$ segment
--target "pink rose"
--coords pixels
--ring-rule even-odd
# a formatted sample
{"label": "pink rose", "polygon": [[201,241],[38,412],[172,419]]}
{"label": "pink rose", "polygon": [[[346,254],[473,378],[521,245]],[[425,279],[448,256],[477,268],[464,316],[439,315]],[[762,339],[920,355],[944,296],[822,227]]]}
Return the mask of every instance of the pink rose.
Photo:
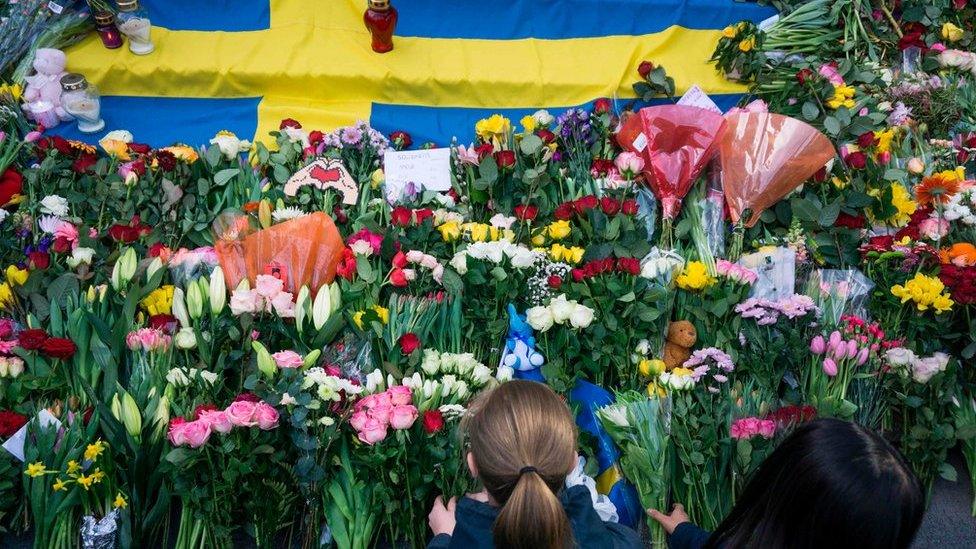
{"label": "pink rose", "polygon": [[209,424],[212,430],[222,434],[226,434],[232,430],[233,425],[225,412],[218,410],[208,410],[200,413],[199,421],[203,421]]}
{"label": "pink rose", "polygon": [[390,425],[397,430],[402,430],[409,429],[414,423],[418,417],[418,411],[416,407],[412,405],[401,405],[393,408],[390,418]]}
{"label": "pink rose", "polygon": [[367,410],[376,404],[376,394],[371,394],[366,396],[365,396],[357,401],[354,406],[354,411],[357,412]]}
{"label": "pink rose", "polygon": [[256,277],[256,290],[259,295],[265,298],[273,298],[283,291],[284,284],[282,280],[273,276],[261,274]]}
{"label": "pink rose", "polygon": [[173,419],[170,423],[168,431],[168,438],[173,446],[180,446],[186,444],[186,437],[184,429],[186,422],[183,418],[178,417]]}
{"label": "pink rose", "polygon": [[269,430],[278,426],[279,415],[276,409],[272,406],[264,402],[260,402],[255,407],[254,418],[257,422],[258,427],[262,430]]}
{"label": "pink rose", "polygon": [[771,420],[760,420],[758,427],[758,432],[763,438],[770,439],[774,436],[776,429],[776,425],[775,421]]}
{"label": "pink rose", "polygon": [[360,410],[353,413],[350,419],[350,425],[357,431],[362,431],[370,418],[365,411]]}
{"label": "pink rose", "polygon": [[225,409],[225,414],[233,425],[243,427],[252,427],[258,424],[253,417],[255,412],[256,404],[252,402],[244,401],[235,401]]}
{"label": "pink rose", "polygon": [[290,350],[275,352],[272,356],[278,367],[283,369],[290,368],[299,368],[303,366],[304,362],[301,356],[295,352]]}
{"label": "pink rose", "polygon": [[372,445],[385,439],[387,435],[387,427],[385,423],[382,423],[374,419],[368,419],[364,426],[358,433],[359,440],[368,445]]}
{"label": "pink rose", "polygon": [[390,416],[394,407],[386,404],[379,404],[371,407],[366,411],[369,417],[378,421],[385,425],[389,422]]}
{"label": "pink rose", "polygon": [[391,395],[388,391],[386,392],[378,393],[374,395],[375,398],[370,406],[392,406],[393,404],[391,397]]}
{"label": "pink rose", "polygon": [[412,397],[413,399],[412,391],[408,387],[401,385],[390,387],[387,392],[389,393],[391,404],[397,406],[412,404]]}
{"label": "pink rose", "polygon": [[208,422],[200,420],[194,421],[183,424],[183,432],[186,439],[186,443],[192,448],[199,448],[207,442],[211,434],[211,428]]}

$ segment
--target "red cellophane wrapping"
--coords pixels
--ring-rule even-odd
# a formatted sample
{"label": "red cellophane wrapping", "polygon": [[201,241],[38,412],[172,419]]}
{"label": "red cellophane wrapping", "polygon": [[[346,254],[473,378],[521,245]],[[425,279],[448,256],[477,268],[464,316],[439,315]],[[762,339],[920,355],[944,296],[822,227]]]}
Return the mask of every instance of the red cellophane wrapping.
{"label": "red cellophane wrapping", "polygon": [[217,233],[215,248],[229,288],[235,288],[245,277],[253,284],[258,274],[267,274],[269,264],[285,270],[285,290],[295,293],[305,284],[314,292],[323,285],[332,282],[344,246],[340,235],[331,218],[323,212],[316,212],[309,215],[287,221],[256,232],[243,216],[215,221],[214,226]]}
{"label": "red cellophane wrapping", "polygon": [[641,155],[645,163],[643,172],[649,186],[662,204],[663,217],[674,220],[680,211],[682,201],[701,172],[718,151],[717,141],[723,131],[724,119],[719,113],[697,107],[681,105],[648,106],[625,120],[617,136],[618,142],[623,148]]}
{"label": "red cellophane wrapping", "polygon": [[739,112],[727,115],[727,126],[720,143],[722,185],[733,223],[738,223],[746,210],[751,210],[751,216],[744,225],[751,227],[758,221],[762,212],[780,200],[811,177],[835,155],[835,150],[829,139],[813,127],[799,120],[778,114]]}

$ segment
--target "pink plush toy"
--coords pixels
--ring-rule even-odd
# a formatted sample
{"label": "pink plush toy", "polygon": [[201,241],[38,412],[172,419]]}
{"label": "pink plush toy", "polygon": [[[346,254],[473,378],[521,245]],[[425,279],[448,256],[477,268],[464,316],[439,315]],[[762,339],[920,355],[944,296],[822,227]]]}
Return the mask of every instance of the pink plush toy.
{"label": "pink plush toy", "polygon": [[45,48],[39,48],[35,54],[33,64],[36,74],[24,78],[27,83],[23,97],[25,112],[39,124],[49,127],[55,126],[62,121],[66,121],[74,119],[61,107],[61,90],[60,79],[65,74],[66,58],[65,53],[57,49]]}

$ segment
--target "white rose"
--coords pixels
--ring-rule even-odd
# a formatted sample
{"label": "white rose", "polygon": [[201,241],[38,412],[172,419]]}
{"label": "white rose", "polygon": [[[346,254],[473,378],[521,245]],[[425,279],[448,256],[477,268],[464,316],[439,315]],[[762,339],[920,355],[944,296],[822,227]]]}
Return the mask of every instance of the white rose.
{"label": "white rose", "polygon": [[479,386],[484,385],[491,377],[491,369],[482,364],[477,364],[471,373],[470,378],[473,383]]}
{"label": "white rose", "polygon": [[364,240],[359,240],[350,245],[350,250],[356,255],[360,255],[367,256],[371,255],[372,251],[372,247],[368,241]]}
{"label": "white rose", "polygon": [[72,250],[72,255],[66,259],[68,266],[73,269],[82,264],[89,265],[93,259],[94,249],[83,247],[78,247]]}
{"label": "white rose", "polygon": [[575,302],[569,301],[567,300],[565,295],[561,294],[550,302],[549,307],[552,312],[554,322],[561,324],[565,323],[571,316],[575,308]]}
{"label": "white rose", "polygon": [[570,317],[570,323],[575,328],[586,328],[593,322],[595,310],[582,305],[576,305]]}
{"label": "white rose", "polygon": [[515,217],[509,216],[505,216],[504,214],[498,213],[492,217],[489,222],[492,226],[501,229],[509,229],[515,221]]}
{"label": "white rose", "polygon": [[8,375],[12,378],[16,378],[24,372],[25,368],[25,362],[21,359],[17,357],[10,357],[7,361]]}
{"label": "white rose", "polygon": [[114,130],[107,133],[100,141],[112,140],[119,141],[126,143],[133,143],[134,137],[132,133],[126,130]]}
{"label": "white rose", "polygon": [[68,206],[68,201],[63,197],[56,195],[47,195],[40,202],[42,213],[53,215],[57,217],[66,217],[69,211]]}
{"label": "white rose", "polygon": [[288,126],[280,131],[286,136],[287,136],[290,142],[295,143],[299,142],[302,143],[303,148],[309,146],[309,140],[308,136],[304,130],[300,128],[296,128],[291,126]]}
{"label": "white rose", "polygon": [[511,253],[511,258],[512,266],[518,269],[524,269],[532,267],[534,265],[536,256],[532,251],[522,247],[518,247],[512,255]]}
{"label": "white rose", "polygon": [[554,322],[552,311],[547,307],[538,306],[530,308],[526,312],[526,322],[535,330],[541,332],[545,332],[551,328]]}
{"label": "white rose", "polygon": [[456,404],[444,404],[437,409],[444,415],[446,419],[452,419],[457,418],[463,416],[467,409],[464,406]]}
{"label": "white rose", "polygon": [[486,253],[487,259],[493,263],[497,264],[502,262],[505,256],[504,250],[501,247],[494,243],[492,243],[487,246]]}
{"label": "white rose", "polygon": [[915,353],[909,349],[900,347],[890,349],[885,352],[885,356],[889,364],[897,366],[905,366],[911,363],[917,359]]}
{"label": "white rose", "polygon": [[533,118],[539,126],[547,126],[553,123],[554,118],[546,109],[541,109],[532,114]]}
{"label": "white rose", "polygon": [[640,355],[644,355],[645,356],[649,354],[650,350],[650,344],[648,340],[642,338],[638,343],[635,349],[636,353]]}
{"label": "white rose", "polygon": [[465,252],[459,252],[451,259],[450,263],[451,267],[460,275],[466,274],[467,270],[467,257]]}
{"label": "white rose", "polygon": [[229,160],[233,160],[242,152],[249,150],[251,145],[248,141],[239,139],[237,136],[230,132],[220,132],[214,138],[210,140],[210,144],[217,145],[224,157]]}
{"label": "white rose", "polygon": [[922,384],[926,383],[933,377],[940,372],[940,361],[937,357],[933,356],[915,360],[912,363],[912,376],[915,381]]}
{"label": "white rose", "polygon": [[509,366],[502,365],[498,367],[495,378],[500,382],[506,382],[511,380],[514,374],[514,369]]}

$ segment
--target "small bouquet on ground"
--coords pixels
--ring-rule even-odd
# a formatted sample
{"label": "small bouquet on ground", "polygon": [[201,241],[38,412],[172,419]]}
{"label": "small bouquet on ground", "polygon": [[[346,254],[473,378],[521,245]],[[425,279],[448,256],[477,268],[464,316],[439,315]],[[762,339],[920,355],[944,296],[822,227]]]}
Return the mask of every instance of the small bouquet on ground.
{"label": "small bouquet on ground", "polygon": [[[625,477],[636,486],[643,508],[663,509],[667,507],[670,468],[668,462],[670,441],[668,419],[669,400],[656,392],[649,396],[633,391],[616,395],[616,403],[597,410],[597,415],[612,439],[620,448],[622,455],[620,462]],[[666,544],[666,535],[659,523],[648,517],[653,546],[664,548]]]}
{"label": "small bouquet on ground", "polygon": [[864,316],[866,312],[866,301],[875,284],[857,269],[846,270],[822,269],[814,272],[808,281],[807,294],[814,299],[822,314],[821,319],[827,327],[838,326],[843,315],[851,315]]}
{"label": "small bouquet on ground", "polygon": [[776,446],[775,439],[777,432],[777,422],[771,419],[756,417],[745,417],[733,421],[730,428],[730,435],[735,445],[734,457],[732,469],[734,497],[740,495],[751,476],[759,466],[772,452]]}

